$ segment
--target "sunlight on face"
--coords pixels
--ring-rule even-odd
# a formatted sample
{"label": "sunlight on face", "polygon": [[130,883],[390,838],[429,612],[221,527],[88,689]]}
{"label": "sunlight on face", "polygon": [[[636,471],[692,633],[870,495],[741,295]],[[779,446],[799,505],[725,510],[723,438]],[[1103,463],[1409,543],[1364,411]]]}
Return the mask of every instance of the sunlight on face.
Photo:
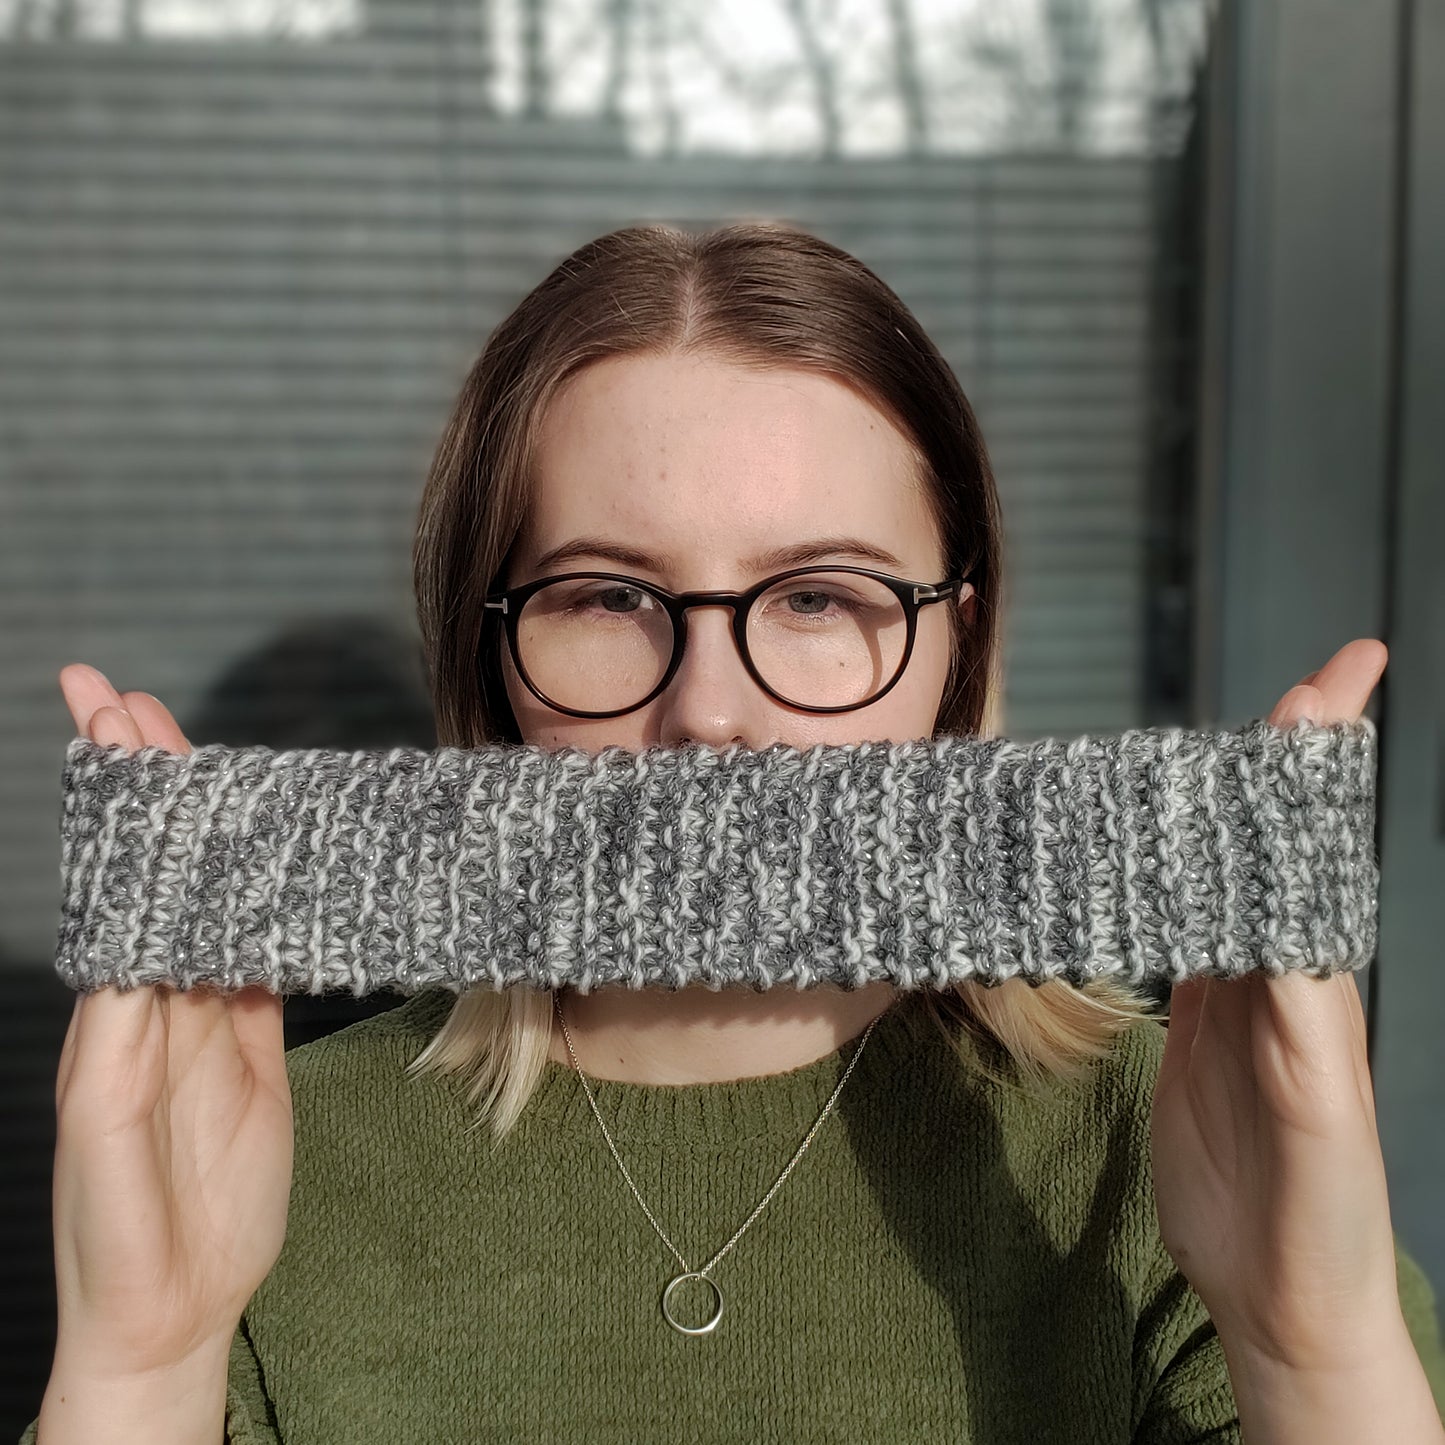
{"label": "sunlight on face", "polygon": [[[869,567],[916,582],[942,581],[943,556],[905,439],[886,416],[846,384],[794,368],[757,371],[709,356],[615,356],[589,366],[571,380],[544,417],[538,448],[537,489],[528,526],[515,547],[504,585],[515,586],[541,575],[588,569],[624,573],[679,591],[711,588],[740,590],[783,566],[746,570],[744,560],[767,550],[826,535],[858,538],[897,557],[897,564],[841,553],[817,562]],[[504,646],[503,663],[508,695],[524,740],[546,748],[702,744],[721,748],[738,741],[751,748],[930,737],[948,671],[947,600],[920,609],[913,652],[902,678],[877,702],[846,712],[816,715],[778,701],[754,683],[735,647],[727,608],[701,607],[689,612],[688,645],[675,677],[654,701],[619,718],[579,719],[547,706],[522,683]],[[584,534],[653,553],[657,568],[594,551],[538,568],[542,555]]]}

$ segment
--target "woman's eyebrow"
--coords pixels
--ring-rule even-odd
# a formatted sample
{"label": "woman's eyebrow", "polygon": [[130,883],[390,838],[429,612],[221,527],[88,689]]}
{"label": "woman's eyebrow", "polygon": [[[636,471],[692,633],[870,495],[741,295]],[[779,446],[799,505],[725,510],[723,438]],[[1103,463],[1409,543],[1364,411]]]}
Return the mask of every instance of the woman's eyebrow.
{"label": "woman's eyebrow", "polygon": [[[903,568],[903,562],[887,549],[861,538],[844,536],[830,536],[802,540],[768,549],[742,561],[744,569],[759,573],[845,556],[855,557],[894,568]],[[629,566],[657,571],[666,571],[666,559],[633,545],[599,536],[581,536],[548,550],[539,557],[534,565],[541,568],[586,557],[604,558]]]}

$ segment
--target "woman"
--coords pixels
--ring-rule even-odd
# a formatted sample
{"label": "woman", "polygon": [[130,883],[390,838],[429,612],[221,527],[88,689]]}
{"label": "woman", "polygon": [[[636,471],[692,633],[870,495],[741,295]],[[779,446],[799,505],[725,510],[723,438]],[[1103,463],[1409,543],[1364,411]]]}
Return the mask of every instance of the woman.
{"label": "woman", "polygon": [[[1115,981],[903,994],[894,989],[422,993],[394,1011],[283,1055],[279,999],[107,991],[79,999],[60,1065],[55,1218],[61,1325],[39,1439],[215,1439],[243,1442],[515,1439],[1224,1441],[1441,1440],[1423,1363],[1442,1364],[1428,1285],[1392,1237],[1353,977],[1180,986],[1168,1033]],[[896,295],[850,255],[790,228],[743,223],[696,237],[662,226],[623,229],[578,249],[502,322],[470,373],[436,453],[420,513],[413,561],[441,744],[804,746],[993,731],[1001,607],[1001,533],[993,476],[972,412],[947,365]],[[98,741],[189,747],[163,705],[73,664],[60,677],[78,725]],[[1274,718],[1358,716],[1383,668],[1384,647],[1362,640],[1284,697]],[[729,602],[750,604],[739,649]]]}

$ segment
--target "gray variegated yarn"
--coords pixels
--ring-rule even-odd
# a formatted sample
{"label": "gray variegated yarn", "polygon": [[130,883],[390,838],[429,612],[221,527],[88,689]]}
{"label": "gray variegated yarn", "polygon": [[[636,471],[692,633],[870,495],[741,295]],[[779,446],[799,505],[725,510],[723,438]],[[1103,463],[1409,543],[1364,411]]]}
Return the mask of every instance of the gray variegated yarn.
{"label": "gray variegated yarn", "polygon": [[975,981],[1169,977],[1300,970],[1321,976],[1366,965],[1376,948],[1378,875],[1374,847],[1376,728],[1367,720],[1281,729],[1261,719],[1232,732],[1163,728],[1031,743],[970,737],[789,747],[545,749],[532,745],[347,752],[199,746],[187,755],[72,740],[62,773],[62,907],[55,965],[68,986],[264,987],[278,994],[504,987],[858,986],[882,979],[908,990]]}

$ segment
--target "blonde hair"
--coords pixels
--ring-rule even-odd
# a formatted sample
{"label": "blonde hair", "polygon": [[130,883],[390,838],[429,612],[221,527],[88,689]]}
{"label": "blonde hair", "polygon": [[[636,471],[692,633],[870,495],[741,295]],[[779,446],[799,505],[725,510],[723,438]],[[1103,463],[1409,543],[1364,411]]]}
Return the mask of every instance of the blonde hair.
{"label": "blonde hair", "polygon": [[[998,735],[1002,615],[1002,521],[991,464],[971,406],[944,358],[894,291],[854,256],[804,231],[778,222],[741,221],[696,234],[663,223],[623,228],[584,244],[558,265],[496,328],[467,375],[433,458],[419,508],[412,575],[439,745],[473,747],[496,741],[523,742],[507,697],[501,666],[502,630],[481,602],[505,574],[532,496],[534,439],[546,407],[568,379],[595,360],[626,354],[704,353],[747,366],[805,368],[848,384],[893,418],[911,445],[950,576],[966,572],[977,591],[975,619],[966,627],[957,608],[948,608],[953,650],[933,735]],[[1151,1001],[1115,979],[1035,985],[1018,978],[992,986],[969,981],[924,993],[929,1014],[973,1067],[1000,1085],[1045,1093],[1080,1080],[1129,1025],[1151,1013]],[[550,1057],[554,1003],[551,991],[517,987],[465,991],[407,1072],[456,1076],[499,1142],[519,1119]]]}

